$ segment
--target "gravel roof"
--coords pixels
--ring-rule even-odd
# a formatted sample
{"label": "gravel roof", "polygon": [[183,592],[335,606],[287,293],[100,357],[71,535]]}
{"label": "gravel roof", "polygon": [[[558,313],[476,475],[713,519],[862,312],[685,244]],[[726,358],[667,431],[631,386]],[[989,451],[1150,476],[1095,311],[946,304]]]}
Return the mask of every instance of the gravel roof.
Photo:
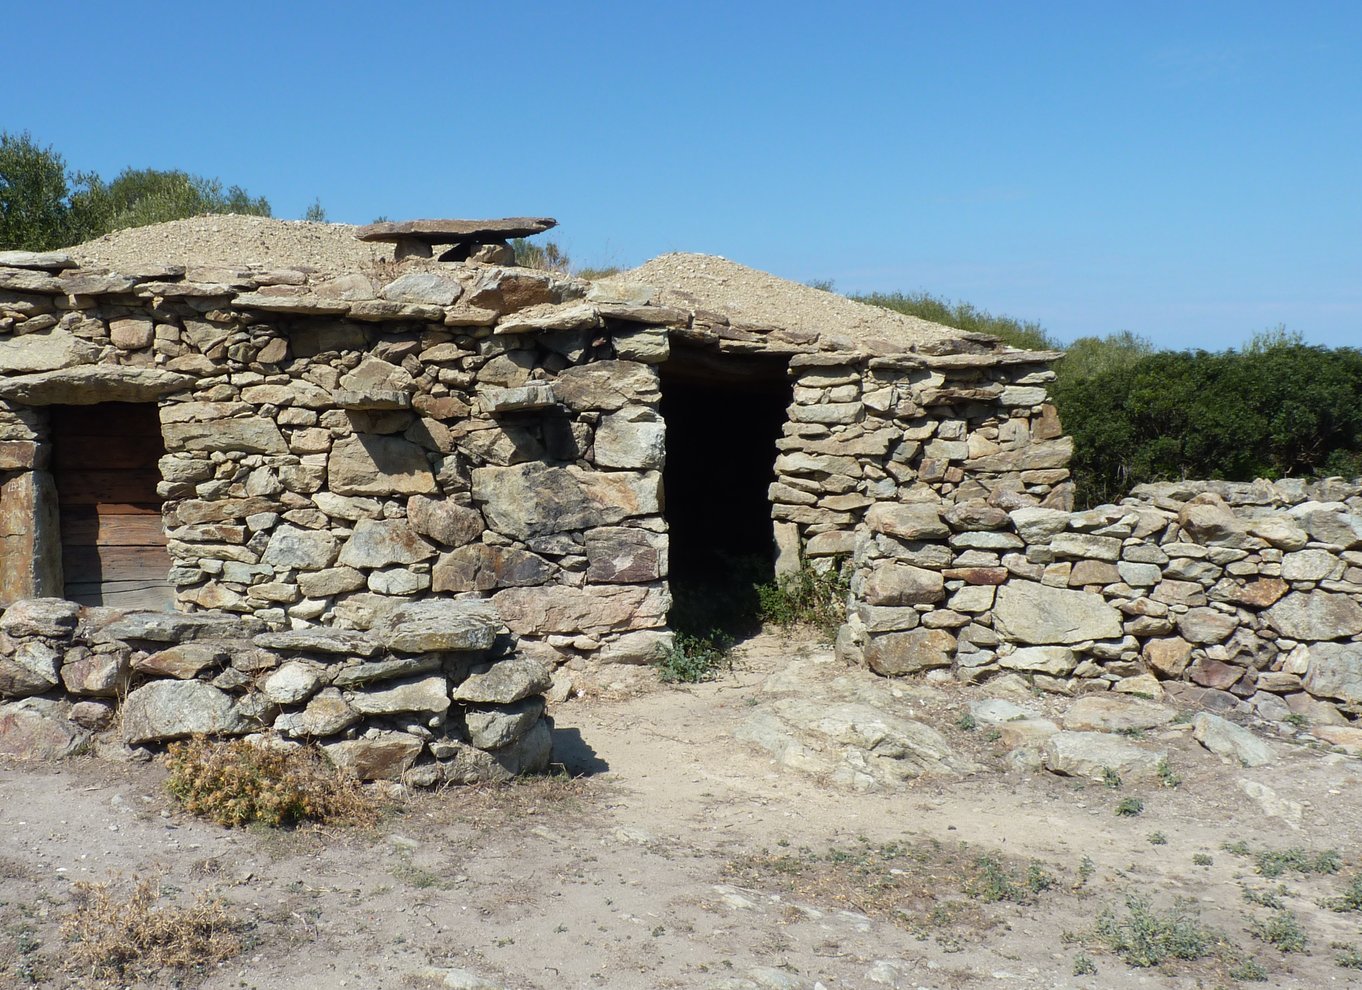
{"label": "gravel roof", "polygon": [[167,264],[235,267],[252,265],[267,268],[308,268],[329,272],[363,271],[393,258],[393,245],[358,241],[355,237],[356,226],[227,214],[203,216],[120,230],[65,250],[83,264],[133,274],[140,268]]}
{"label": "gravel roof", "polygon": [[861,342],[878,339],[896,344],[918,344],[960,338],[961,330],[863,303],[738,264],[718,256],[672,252],[611,278],[650,285],[662,291],[662,304],[699,306],[726,314],[731,319],[763,327],[816,332],[833,336],[842,335]]}
{"label": "gravel roof", "polygon": [[[659,290],[661,304],[712,310],[724,314],[735,324],[818,333],[859,343],[875,342],[880,350],[907,349],[914,345],[939,343],[960,337],[960,330],[855,301],[711,255],[674,253],[663,255],[610,279],[646,284]],[[367,272],[393,259],[392,245],[357,241],[357,226],[237,215],[210,215],[121,230],[66,250],[83,265],[130,273],[167,264],[302,269],[324,272]],[[429,267],[437,262],[406,262],[403,267]]]}

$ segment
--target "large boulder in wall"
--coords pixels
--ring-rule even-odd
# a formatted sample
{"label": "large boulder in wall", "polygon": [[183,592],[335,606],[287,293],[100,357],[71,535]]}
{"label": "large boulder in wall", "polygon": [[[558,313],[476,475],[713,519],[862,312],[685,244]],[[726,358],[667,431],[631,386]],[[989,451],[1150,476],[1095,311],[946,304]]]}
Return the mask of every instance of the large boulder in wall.
{"label": "large boulder in wall", "polygon": [[1012,581],[998,588],[993,611],[995,628],[1004,639],[1030,645],[1065,645],[1090,640],[1115,639],[1122,635],[1121,614],[1098,594],[1075,590],[1056,588],[1029,581]]}

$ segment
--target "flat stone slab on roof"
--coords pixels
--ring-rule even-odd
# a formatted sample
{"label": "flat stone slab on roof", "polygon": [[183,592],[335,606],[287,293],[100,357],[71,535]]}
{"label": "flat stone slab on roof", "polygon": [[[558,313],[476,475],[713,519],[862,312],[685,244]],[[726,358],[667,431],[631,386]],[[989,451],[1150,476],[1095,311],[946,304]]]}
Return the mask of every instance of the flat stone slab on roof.
{"label": "flat stone slab on roof", "polygon": [[416,240],[432,244],[449,244],[525,237],[544,232],[556,226],[558,222],[552,218],[516,217],[512,218],[477,220],[429,219],[400,222],[380,222],[358,228],[354,234],[360,241],[385,241]]}

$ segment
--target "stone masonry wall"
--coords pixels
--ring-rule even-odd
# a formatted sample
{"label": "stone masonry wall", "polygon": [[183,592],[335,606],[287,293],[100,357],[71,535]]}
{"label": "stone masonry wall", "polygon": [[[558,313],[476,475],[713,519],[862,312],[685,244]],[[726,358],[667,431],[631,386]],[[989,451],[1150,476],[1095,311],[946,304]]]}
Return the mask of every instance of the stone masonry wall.
{"label": "stone masonry wall", "polygon": [[667,542],[660,506],[662,439],[655,364],[668,356],[667,324],[689,327],[692,314],[650,305],[645,288],[596,286],[540,272],[469,264],[371,274],[171,267],[133,274],[74,270],[64,256],[7,254],[0,270],[0,586],[5,601],[62,594],[46,406],[60,403],[155,402],[167,451],[159,470],[178,607],[251,615],[272,629],[320,625],[364,631],[393,603],[435,596],[489,597],[508,626],[554,659],[605,653],[624,659],[651,657],[665,639]]}
{"label": "stone masonry wall", "polygon": [[1362,714],[1362,484],[1335,479],[1312,483],[1292,479],[1269,483],[1188,482],[1141,486],[1123,502],[1076,513],[1038,505],[1011,505],[1008,497],[970,503],[882,503],[872,508],[856,552],[861,591],[838,646],[845,657],[887,675],[952,668],[956,677],[978,682],[1005,670],[1021,673],[1042,689],[1065,692],[1109,689],[1155,695],[1168,691],[1206,708],[1250,710],[1268,720],[1310,723],[1315,736],[1362,748],[1362,730],[1349,725]]}
{"label": "stone masonry wall", "polygon": [[59,599],[33,599],[12,604],[0,619],[0,755],[54,759],[86,746],[139,747],[197,735],[240,736],[272,731],[281,745],[315,740],[334,763],[364,780],[387,779],[422,785],[487,781],[545,769],[551,754],[551,723],[544,714],[550,670],[537,660],[514,654],[513,643],[489,604],[438,600],[393,606],[366,633],[324,628],[271,631],[256,617],[217,612],[180,613],[132,612],[81,606]]}

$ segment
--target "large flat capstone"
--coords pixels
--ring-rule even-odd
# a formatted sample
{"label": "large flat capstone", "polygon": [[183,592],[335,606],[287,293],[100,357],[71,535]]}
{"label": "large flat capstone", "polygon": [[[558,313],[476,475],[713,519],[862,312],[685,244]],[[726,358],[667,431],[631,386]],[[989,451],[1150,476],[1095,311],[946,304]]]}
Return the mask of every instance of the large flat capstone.
{"label": "large flat capstone", "polygon": [[1081,641],[1119,638],[1122,634],[1121,614],[1099,595],[1083,591],[1055,588],[1035,582],[1012,581],[998,588],[993,611],[995,628],[1006,640],[1036,645],[1077,643]]}
{"label": "large flat capstone", "polygon": [[28,405],[72,404],[87,405],[108,402],[151,402],[169,394],[188,389],[197,380],[191,376],[149,368],[106,365],[90,365],[0,379],[0,398]]}

